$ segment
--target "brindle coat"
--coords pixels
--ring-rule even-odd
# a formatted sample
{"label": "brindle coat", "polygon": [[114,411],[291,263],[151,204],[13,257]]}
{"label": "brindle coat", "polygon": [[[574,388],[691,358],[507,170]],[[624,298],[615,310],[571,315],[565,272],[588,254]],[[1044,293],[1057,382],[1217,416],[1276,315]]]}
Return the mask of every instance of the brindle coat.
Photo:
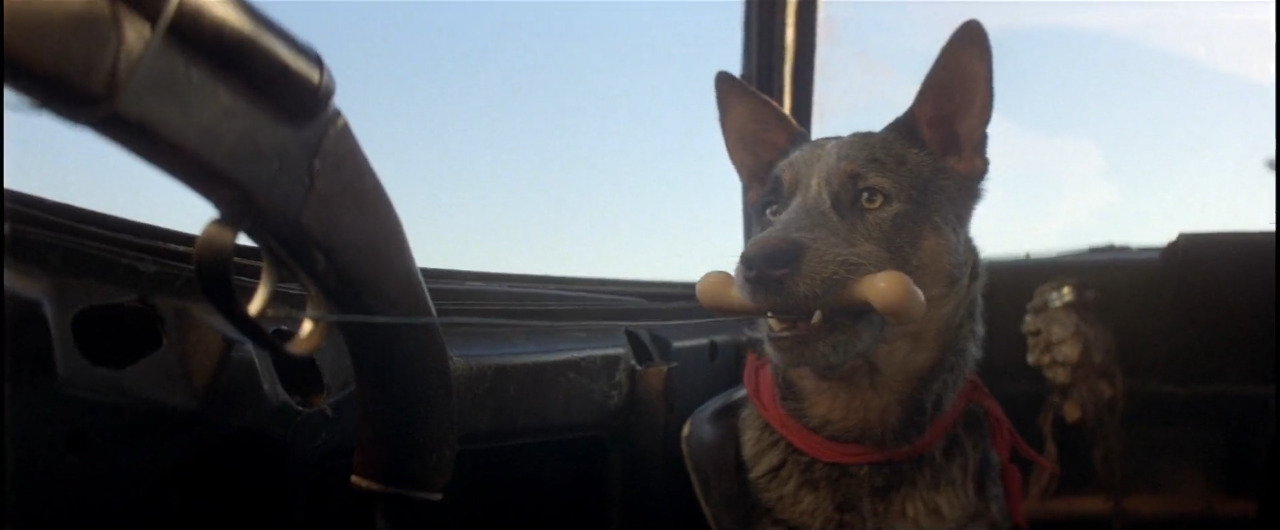
{"label": "brindle coat", "polygon": [[[846,281],[888,268],[910,274],[929,301],[925,317],[913,323],[894,327],[878,315],[828,315],[820,332],[798,337],[764,339],[760,347],[773,364],[785,408],[810,429],[828,438],[884,448],[906,445],[922,435],[929,421],[946,409],[981,359],[983,272],[968,229],[987,169],[986,133],[993,102],[991,53],[987,33],[976,20],[961,25],[943,48],[908,111],[881,131],[813,140],[775,104],[730,74],[720,72],[715,83],[726,148],[744,186],[751,236],[736,273],[747,296],[782,313],[810,314]],[[934,452],[903,462],[858,466],[828,465],[798,452],[747,405],[739,420],[740,446],[752,494],[763,509],[758,528],[942,529],[1007,526],[996,455],[990,448],[983,417],[974,406]]]}

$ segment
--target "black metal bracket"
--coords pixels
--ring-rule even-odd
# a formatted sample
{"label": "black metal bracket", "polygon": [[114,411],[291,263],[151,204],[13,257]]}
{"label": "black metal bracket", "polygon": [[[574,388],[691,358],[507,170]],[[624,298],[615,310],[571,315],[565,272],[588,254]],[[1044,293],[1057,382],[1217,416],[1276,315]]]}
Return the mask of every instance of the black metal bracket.
{"label": "black metal bracket", "polygon": [[[745,0],[743,61],[741,79],[772,99],[805,130],[810,129],[812,117],[818,0]],[[744,238],[748,237],[749,226],[748,213],[744,210]]]}

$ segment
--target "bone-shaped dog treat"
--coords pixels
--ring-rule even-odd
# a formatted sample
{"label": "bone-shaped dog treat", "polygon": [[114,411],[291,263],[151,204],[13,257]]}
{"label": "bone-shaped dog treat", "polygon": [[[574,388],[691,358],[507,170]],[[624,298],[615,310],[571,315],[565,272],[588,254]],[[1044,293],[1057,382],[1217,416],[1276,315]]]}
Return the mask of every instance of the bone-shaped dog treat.
{"label": "bone-shaped dog treat", "polygon": [[734,276],[724,271],[713,271],[704,275],[697,283],[695,289],[695,294],[698,300],[703,307],[717,313],[727,315],[762,315],[766,313],[766,309],[749,301],[738,291]]}
{"label": "bone-shaped dog treat", "polygon": [[[897,324],[907,323],[922,316],[926,307],[926,301],[921,291],[906,274],[892,269],[864,276],[850,283],[834,302],[835,306],[821,309],[845,309],[869,305],[891,322]],[[720,314],[731,315],[765,315],[768,309],[746,299],[738,290],[734,277],[727,272],[713,271],[703,276],[696,285],[695,293],[698,300],[703,307]]]}
{"label": "bone-shaped dog treat", "polygon": [[840,300],[857,303],[864,302],[870,305],[892,323],[898,324],[910,322],[921,317],[926,309],[926,301],[922,292],[906,274],[892,269],[864,276],[848,286]]}

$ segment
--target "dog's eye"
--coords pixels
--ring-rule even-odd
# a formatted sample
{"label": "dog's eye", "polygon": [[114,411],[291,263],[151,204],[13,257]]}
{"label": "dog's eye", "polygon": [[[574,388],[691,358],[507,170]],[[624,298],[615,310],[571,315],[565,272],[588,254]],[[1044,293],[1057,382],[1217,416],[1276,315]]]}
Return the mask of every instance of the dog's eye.
{"label": "dog's eye", "polygon": [[782,208],[778,204],[774,203],[769,205],[765,208],[764,213],[765,217],[771,221],[775,220],[780,216],[782,212]]}
{"label": "dog's eye", "polygon": [[879,208],[885,201],[885,195],[880,191],[873,188],[864,188],[861,192],[860,200],[863,208],[870,210]]}

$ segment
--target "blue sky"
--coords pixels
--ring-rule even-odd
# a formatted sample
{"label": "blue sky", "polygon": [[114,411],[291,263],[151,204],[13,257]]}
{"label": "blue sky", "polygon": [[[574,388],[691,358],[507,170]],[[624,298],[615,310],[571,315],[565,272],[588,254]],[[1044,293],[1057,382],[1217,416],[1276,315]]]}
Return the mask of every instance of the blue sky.
{"label": "blue sky", "polygon": [[[691,281],[707,270],[731,268],[742,244],[738,185],[720,138],[712,87],[714,71],[740,69],[742,6],[738,0],[544,2],[255,1],[263,11],[319,50],[337,78],[337,100],[394,200],[420,265],[485,271]],[[990,129],[992,167],[973,228],[979,248],[988,256],[1055,253],[1099,244],[1162,245],[1182,231],[1275,230],[1275,176],[1264,164],[1275,151],[1275,3],[929,2],[826,2],[821,7],[814,134],[824,136],[878,128],[905,109],[942,43],[961,20],[978,17],[989,29],[995,53],[996,114]],[[5,90],[4,186],[142,221],[196,233],[216,212],[208,202],[158,170],[93,133],[36,110]]]}

